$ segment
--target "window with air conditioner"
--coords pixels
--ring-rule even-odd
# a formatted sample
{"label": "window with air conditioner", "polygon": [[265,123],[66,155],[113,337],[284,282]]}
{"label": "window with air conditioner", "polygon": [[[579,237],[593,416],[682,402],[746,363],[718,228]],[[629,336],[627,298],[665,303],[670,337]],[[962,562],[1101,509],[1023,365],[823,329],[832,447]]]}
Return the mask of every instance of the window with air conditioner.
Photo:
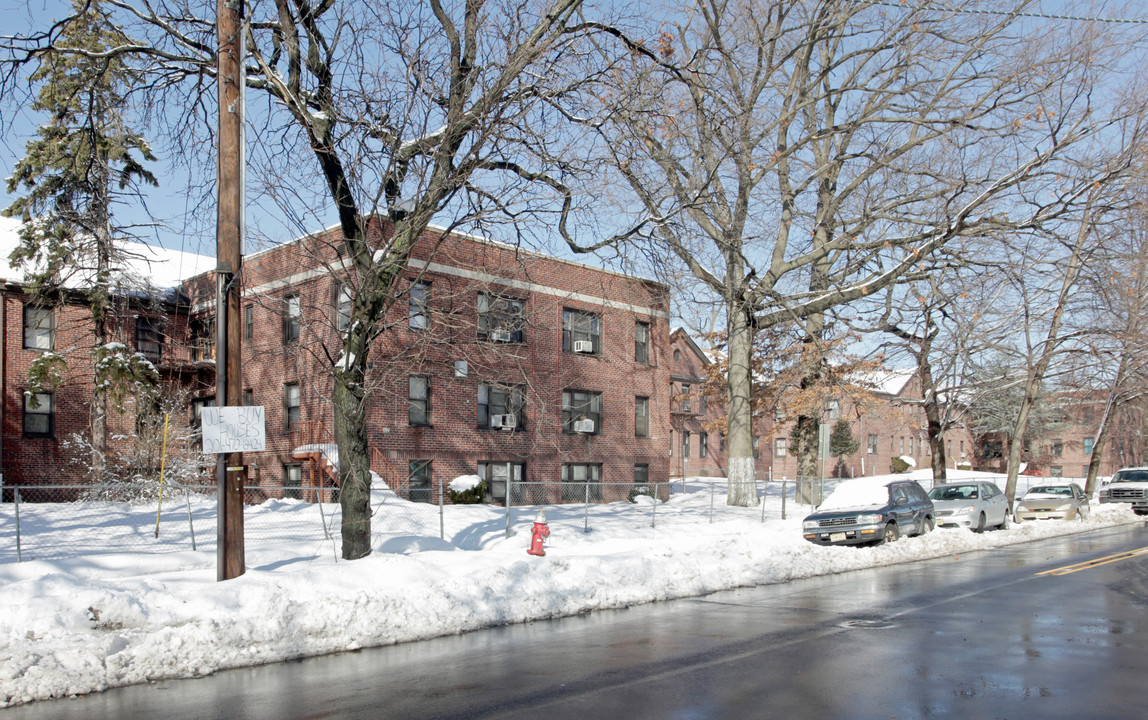
{"label": "window with air conditioner", "polygon": [[480,383],[478,387],[477,408],[477,423],[479,428],[489,428],[507,431],[520,429],[524,421],[524,409],[525,387],[521,385],[509,385],[490,383]]}
{"label": "window with air conditioner", "polygon": [[568,433],[578,433],[599,434],[601,426],[602,397],[600,392],[577,390],[565,390],[562,397],[562,414],[563,432]]}
{"label": "window with air conditioner", "polygon": [[477,339],[495,343],[521,343],[524,339],[523,331],[524,325],[524,300],[485,293],[479,293],[477,299]]}
{"label": "window with air conditioner", "polygon": [[564,352],[570,352],[582,354],[601,354],[601,319],[598,315],[581,311],[566,309],[563,313],[562,338],[562,348]]}

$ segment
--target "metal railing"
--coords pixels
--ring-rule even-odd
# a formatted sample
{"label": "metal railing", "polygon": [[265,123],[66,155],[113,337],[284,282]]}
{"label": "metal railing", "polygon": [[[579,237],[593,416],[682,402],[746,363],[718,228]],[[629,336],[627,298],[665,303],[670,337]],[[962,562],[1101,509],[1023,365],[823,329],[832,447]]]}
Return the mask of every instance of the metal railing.
{"label": "metal railing", "polygon": [[[652,532],[687,531],[701,523],[716,524],[734,520],[764,522],[802,516],[811,510],[811,504],[800,502],[796,478],[757,477],[751,508],[727,505],[727,479],[695,477],[651,484],[584,482],[512,482],[507,485],[508,496],[473,505],[451,505],[443,496],[441,478],[433,486],[437,489],[373,487],[371,499],[373,545],[383,551],[394,551],[411,538],[435,537],[463,548],[476,549],[511,536],[531,524],[541,509],[554,532],[589,534],[624,525],[628,533],[648,529]],[[216,486],[170,485],[166,486],[118,484],[102,485],[3,486],[0,505],[0,563],[114,553],[216,552],[217,507]],[[321,501],[305,488],[250,486],[245,489],[244,542],[247,554],[331,554],[339,558],[341,511],[336,491],[323,491]],[[804,488],[812,488],[818,502],[841,481],[813,479]],[[1050,479],[1021,476],[1017,490],[1018,498],[1030,486]],[[1004,476],[992,479],[1003,487]]]}

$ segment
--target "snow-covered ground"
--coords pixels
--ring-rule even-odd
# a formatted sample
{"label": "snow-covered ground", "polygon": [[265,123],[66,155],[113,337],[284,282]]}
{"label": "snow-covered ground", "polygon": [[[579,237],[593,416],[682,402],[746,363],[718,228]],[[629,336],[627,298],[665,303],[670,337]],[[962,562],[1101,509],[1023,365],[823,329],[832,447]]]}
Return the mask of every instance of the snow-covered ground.
{"label": "snow-covered ground", "polygon": [[[332,544],[313,532],[323,522],[317,505],[282,500],[266,510],[296,516],[272,542],[248,542],[246,575],[218,584],[213,546],[183,550],[186,537],[172,532],[168,552],[131,552],[0,564],[0,706],[84,693],[161,678],[194,677],[229,668],[427,638],[485,627],[698,595],[726,589],[975,551],[1141,520],[1124,506],[1093,506],[1092,518],[1081,523],[1031,522],[979,535],[963,530],[943,529],[875,548],[818,547],[801,539],[801,521],[808,508],[789,504],[787,519],[781,520],[781,496],[768,495],[765,508],[726,508],[724,494],[699,481],[665,503],[613,504],[546,508],[551,530],[544,558],[527,554],[534,509],[515,509],[512,537],[506,538],[504,509],[484,505],[448,506],[443,517],[444,535],[377,535],[372,556],[355,562],[338,561]],[[376,524],[402,502],[380,493]],[[311,522],[297,522],[312,512]]]}

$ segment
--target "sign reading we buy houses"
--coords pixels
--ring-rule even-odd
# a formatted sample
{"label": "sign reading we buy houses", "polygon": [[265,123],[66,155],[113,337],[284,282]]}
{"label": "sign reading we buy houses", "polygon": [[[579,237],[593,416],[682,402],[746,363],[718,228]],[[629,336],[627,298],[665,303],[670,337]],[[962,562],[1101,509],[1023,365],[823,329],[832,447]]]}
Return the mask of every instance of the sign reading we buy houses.
{"label": "sign reading we buy houses", "polygon": [[265,408],[261,406],[228,406],[224,407],[206,407],[201,410],[203,453],[216,454],[265,450]]}

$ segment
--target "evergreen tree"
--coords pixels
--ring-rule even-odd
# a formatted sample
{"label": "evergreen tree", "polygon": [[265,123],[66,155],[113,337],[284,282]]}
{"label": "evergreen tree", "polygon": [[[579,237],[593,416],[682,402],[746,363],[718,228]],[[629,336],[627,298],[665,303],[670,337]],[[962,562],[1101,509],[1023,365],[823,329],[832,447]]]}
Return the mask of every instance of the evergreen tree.
{"label": "evergreen tree", "polygon": [[848,420],[842,418],[837,420],[830,434],[829,447],[829,453],[833,456],[839,458],[846,455],[851,455],[858,451],[859,445],[858,440],[854,438]]}
{"label": "evergreen tree", "polygon": [[[2,214],[21,219],[20,242],[9,258],[13,266],[24,270],[33,298],[44,306],[59,307],[64,301],[63,288],[79,286],[91,311],[97,361],[91,424],[94,472],[97,478],[105,463],[107,398],[109,385],[123,380],[122,373],[105,377],[104,369],[136,365],[131,360],[108,362],[112,267],[119,254],[111,222],[111,205],[117,196],[134,191],[140,182],[156,185],[156,179],[142,164],[155,159],[144,138],[125,125],[126,89],[133,85],[133,72],[118,55],[106,52],[127,40],[104,16],[98,0],[73,0],[73,13],[64,23],[56,46],[60,51],[45,54],[29,81],[40,88],[32,108],[48,116],[7,182],[9,193],[24,192]],[[59,377],[60,354],[48,352],[29,377],[32,393]],[[152,379],[147,371],[143,377],[128,380]]]}

